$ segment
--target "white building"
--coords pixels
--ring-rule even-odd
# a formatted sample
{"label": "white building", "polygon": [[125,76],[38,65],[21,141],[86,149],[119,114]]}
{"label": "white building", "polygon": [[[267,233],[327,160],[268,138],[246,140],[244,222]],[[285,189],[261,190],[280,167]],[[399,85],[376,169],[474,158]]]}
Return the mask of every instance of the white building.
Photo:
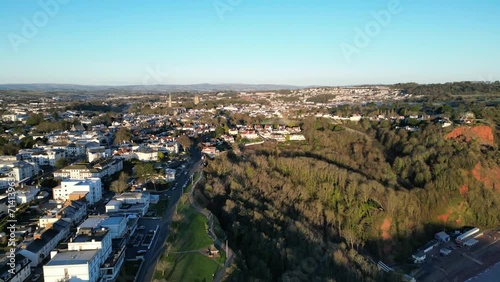
{"label": "white building", "polygon": [[167,182],[171,182],[175,181],[176,171],[177,170],[168,168],[166,169],[165,170],[165,177]]}
{"label": "white building", "polygon": [[69,223],[73,226],[81,222],[87,214],[87,204],[82,201],[71,201],[69,204],[63,207],[62,206],[52,210],[50,215],[45,215],[39,218],[39,228],[45,228],[50,227],[53,223],[61,219]]}
{"label": "white building", "polygon": [[[0,174],[7,174],[11,172],[17,183],[18,182],[25,179],[34,177],[39,171],[38,165],[36,163],[28,161],[19,161],[15,160],[15,156],[10,158],[2,158],[0,161]],[[8,177],[3,177],[2,186],[8,185]]]}
{"label": "white building", "polygon": [[72,251],[61,252],[57,253],[47,264],[43,266],[44,278],[44,282],[74,281],[82,281],[95,282],[99,280],[100,265],[99,262],[99,254],[100,250],[96,249],[92,250]]}
{"label": "white building", "polygon": [[59,149],[50,149],[42,152],[34,153],[31,156],[32,161],[36,162],[39,166],[47,165],[54,166],[57,161],[58,160],[66,157],[66,153],[65,150]]}
{"label": "white building", "polygon": [[109,232],[112,239],[118,238],[122,238],[124,236],[127,231],[127,218],[123,216],[113,216],[115,217],[110,217],[103,221],[101,225],[101,227],[107,228]]}
{"label": "white building", "polygon": [[59,170],[53,173],[55,178],[71,178],[75,179],[96,178],[102,178],[106,176],[110,176],[114,174],[123,170],[123,160],[120,158],[104,159],[93,165],[88,163],[71,165]]}
{"label": "white building", "polygon": [[55,254],[53,252],[51,261],[44,266],[44,281],[60,281],[62,278],[70,281],[115,281],[117,275],[124,261],[125,255],[125,240],[122,239],[114,248],[112,241],[112,232],[103,226],[111,226],[116,229],[114,232],[123,234],[126,227],[126,217],[110,218],[106,216],[99,216],[89,218],[77,227],[77,236],[68,241],[68,250]]}
{"label": "white building", "polygon": [[122,193],[121,195],[115,196],[112,200],[107,203],[105,207],[106,213],[121,214],[138,214],[144,216],[147,212],[149,208],[150,202],[150,197],[149,193]]}
{"label": "white building", "polygon": [[0,282],[22,282],[26,280],[31,275],[30,260],[24,256],[20,254],[15,254],[15,262],[14,273],[12,273],[11,265],[5,264],[0,267]]}
{"label": "white building", "polygon": [[78,193],[87,192],[85,198],[89,204],[94,204],[102,199],[102,183],[100,178],[89,178],[84,180],[68,179],[62,181],[60,186],[53,188],[53,200],[64,202],[70,199],[70,195],[74,193]]}
{"label": "white building", "polygon": [[111,253],[112,247],[111,238],[110,234],[106,228],[102,228],[101,230],[80,230],[76,238],[72,239],[68,244],[68,251],[98,250],[99,250],[97,259],[100,265],[104,264],[104,263]]}
{"label": "white building", "polygon": [[38,166],[34,163],[24,161],[21,161],[14,163],[14,167],[12,169],[16,181],[21,181],[21,180],[34,177],[38,172]]}
{"label": "white building", "polygon": [[87,151],[87,157],[89,162],[93,162],[100,159],[104,159],[110,157],[111,155],[111,151],[110,149],[106,149],[104,146],[100,146],[100,147],[89,148]]}
{"label": "white building", "polygon": [[148,147],[140,147],[134,152],[137,157],[138,160],[143,161],[157,161],[158,159],[158,151],[152,149]]}
{"label": "white building", "polygon": [[70,228],[70,224],[62,220],[58,220],[52,224],[52,228],[47,229],[42,231],[44,233],[34,233],[34,240],[26,244],[23,243],[19,252],[21,254],[29,259],[31,267],[35,267],[42,262],[45,258],[49,257],[50,253],[58,244],[61,241],[67,237],[69,233]]}
{"label": "white building", "polygon": [[37,189],[33,186],[29,186],[26,188],[22,189],[18,189],[18,191],[16,191],[16,200],[18,204],[23,204],[28,203],[35,200],[35,196],[38,194],[39,190],[40,189]]}

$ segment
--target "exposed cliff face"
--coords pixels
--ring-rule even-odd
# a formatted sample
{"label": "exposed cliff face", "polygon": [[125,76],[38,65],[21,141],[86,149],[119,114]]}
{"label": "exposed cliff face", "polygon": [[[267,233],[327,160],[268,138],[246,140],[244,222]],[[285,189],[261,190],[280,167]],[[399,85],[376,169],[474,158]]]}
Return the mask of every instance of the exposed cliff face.
{"label": "exposed cliff face", "polygon": [[478,181],[483,183],[486,188],[496,191],[500,192],[500,167],[497,166],[493,168],[486,168],[481,165],[479,162],[471,172],[474,178]]}
{"label": "exposed cliff face", "polygon": [[462,139],[467,142],[469,142],[473,139],[479,140],[483,144],[494,145],[494,137],[493,132],[491,127],[484,125],[480,126],[468,127],[464,126],[458,127],[446,135],[446,139]]}

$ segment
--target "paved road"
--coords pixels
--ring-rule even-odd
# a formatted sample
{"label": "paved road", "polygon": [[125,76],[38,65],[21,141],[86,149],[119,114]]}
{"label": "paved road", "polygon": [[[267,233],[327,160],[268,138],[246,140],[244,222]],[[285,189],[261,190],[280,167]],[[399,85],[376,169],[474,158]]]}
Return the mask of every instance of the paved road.
{"label": "paved road", "polygon": [[[176,189],[174,190],[170,189],[166,191],[155,193],[161,196],[170,196],[169,205],[161,219],[153,219],[151,225],[159,225],[159,229],[156,233],[155,239],[147,253],[143,255],[145,261],[136,278],[136,281],[152,281],[156,264],[157,261],[164,251],[164,244],[168,235],[170,225],[172,221],[172,217],[175,211],[176,205],[182,194],[182,189],[183,185],[188,183],[191,179],[191,177],[199,168],[202,163],[200,150],[195,146],[190,150],[191,156],[191,161],[185,170],[188,174],[181,173],[175,181]],[[145,227],[144,231],[147,232],[149,227]],[[139,222],[144,222],[144,218]],[[138,224],[140,227],[141,223]]]}

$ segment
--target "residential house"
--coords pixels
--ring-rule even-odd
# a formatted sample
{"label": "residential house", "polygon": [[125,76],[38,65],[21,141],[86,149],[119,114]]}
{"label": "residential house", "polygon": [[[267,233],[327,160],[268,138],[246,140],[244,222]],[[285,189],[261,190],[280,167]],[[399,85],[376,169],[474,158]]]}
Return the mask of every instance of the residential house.
{"label": "residential house", "polygon": [[[19,252],[21,254],[29,259],[31,267],[37,267],[45,258],[49,257],[51,251],[57,246],[59,242],[65,238],[63,234],[52,228],[48,228],[50,229],[43,230],[42,233],[38,232],[34,234],[34,240],[30,242],[25,244],[23,243]],[[68,226],[68,233],[69,231],[69,224]]]}
{"label": "residential house", "polygon": [[12,268],[8,259],[0,267],[0,282],[21,282],[26,281],[31,274],[30,261],[28,258],[19,253],[15,255],[14,260],[15,266]]}

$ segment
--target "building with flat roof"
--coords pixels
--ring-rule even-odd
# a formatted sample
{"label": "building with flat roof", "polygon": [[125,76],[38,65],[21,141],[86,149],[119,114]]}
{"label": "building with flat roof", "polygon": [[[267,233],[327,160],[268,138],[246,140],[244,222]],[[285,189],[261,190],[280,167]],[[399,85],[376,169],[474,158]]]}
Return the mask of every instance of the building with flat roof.
{"label": "building with flat roof", "polygon": [[435,239],[441,242],[448,242],[450,239],[450,237],[446,232],[442,231],[440,232],[435,234]]}
{"label": "building with flat roof", "polygon": [[53,198],[57,201],[64,202],[71,199],[76,200],[80,199],[81,196],[85,195],[86,201],[90,204],[94,204],[102,199],[102,183],[100,178],[88,178],[83,180],[79,179],[69,179],[63,180],[59,186],[53,188]]}
{"label": "building with flat roof", "polygon": [[86,220],[81,223],[77,228],[77,233],[80,233],[82,229],[83,230],[89,230],[90,233],[93,230],[99,229],[101,224],[108,216],[89,216]]}
{"label": "building with flat roof", "polygon": [[95,282],[99,280],[100,275],[99,252],[101,250],[84,250],[80,251],[65,251],[55,254],[47,264],[43,266],[44,278],[44,282],[73,281],[82,281]]}
{"label": "building with flat roof", "polygon": [[111,253],[111,249],[112,245],[111,240],[111,236],[107,229],[103,228],[101,230],[89,232],[80,231],[74,239],[71,239],[68,243],[68,250],[71,251],[94,250],[99,250],[98,257],[99,266],[105,263],[103,262],[108,258]]}
{"label": "building with flat roof", "polygon": [[109,231],[112,239],[121,238],[126,234],[127,230],[127,220],[125,216],[114,216],[108,218],[102,222],[101,226],[107,228]]}
{"label": "building with flat roof", "polygon": [[139,192],[127,192],[114,197],[114,198],[105,205],[106,213],[121,214],[123,215],[136,214],[143,216],[147,213],[151,201],[149,193]]}

